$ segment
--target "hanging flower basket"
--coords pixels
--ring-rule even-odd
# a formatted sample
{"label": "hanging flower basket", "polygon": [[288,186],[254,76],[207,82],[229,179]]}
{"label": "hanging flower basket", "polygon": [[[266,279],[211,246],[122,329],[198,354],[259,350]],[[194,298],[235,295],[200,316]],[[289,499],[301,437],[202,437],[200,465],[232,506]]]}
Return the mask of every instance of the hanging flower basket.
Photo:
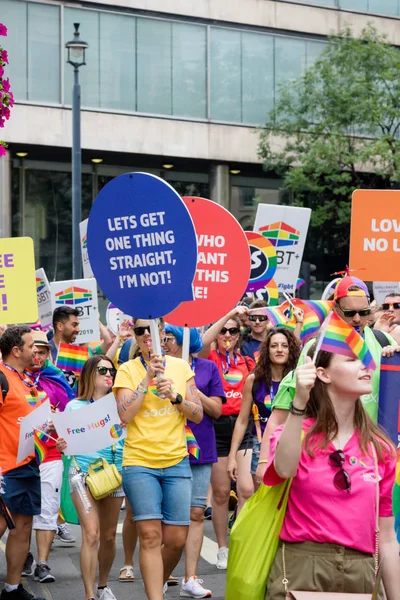
{"label": "hanging flower basket", "polygon": [[[10,109],[14,103],[14,99],[13,94],[10,90],[9,78],[4,78],[4,68],[8,63],[8,52],[2,47],[1,40],[0,43],[0,128],[3,128],[6,120],[10,119]],[[6,143],[0,139],[0,157],[5,155]],[[0,22],[0,36],[7,36],[7,27]]]}

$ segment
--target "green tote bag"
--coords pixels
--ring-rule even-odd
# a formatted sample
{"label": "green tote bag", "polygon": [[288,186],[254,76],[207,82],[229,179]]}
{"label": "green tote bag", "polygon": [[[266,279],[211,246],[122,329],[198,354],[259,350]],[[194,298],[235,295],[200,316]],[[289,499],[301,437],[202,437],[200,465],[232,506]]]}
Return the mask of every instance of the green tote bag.
{"label": "green tote bag", "polygon": [[225,600],[264,600],[269,572],[273,563],[278,546],[280,534],[287,506],[292,478],[271,488],[262,484],[254,495],[246,502],[237,519],[231,533],[229,547],[226,591]]}

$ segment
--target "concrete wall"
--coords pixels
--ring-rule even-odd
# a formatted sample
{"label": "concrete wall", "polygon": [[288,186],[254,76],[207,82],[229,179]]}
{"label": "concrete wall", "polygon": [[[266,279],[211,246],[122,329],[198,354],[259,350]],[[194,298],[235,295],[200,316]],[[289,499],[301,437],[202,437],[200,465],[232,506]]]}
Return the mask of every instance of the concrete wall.
{"label": "concrete wall", "polygon": [[[237,126],[210,124],[170,119],[133,116],[87,111],[82,110],[82,148],[87,149],[166,156],[249,163],[259,162],[257,156],[258,135],[255,128]],[[23,144],[34,144],[58,147],[71,147],[72,139],[72,115],[70,109],[44,107],[28,105],[14,105],[12,116],[2,133],[7,142]]]}
{"label": "concrete wall", "polygon": [[[158,118],[117,114],[92,111],[82,111],[82,148],[102,151],[106,150],[120,152],[176,157],[184,157],[228,162],[259,163],[257,155],[258,136],[256,129],[237,125],[226,125],[194,122],[168,118]],[[259,26],[291,32],[326,35],[339,31],[344,24],[349,23],[358,34],[370,21],[394,43],[400,45],[400,19],[379,17],[272,0],[96,0],[96,4],[148,11],[193,18],[211,19],[215,21],[254,26]],[[1,134],[9,143],[30,144],[44,144],[48,146],[71,147],[71,109],[53,108],[24,104],[14,105],[12,117]],[[88,2],[80,2],[80,6],[90,6]]]}

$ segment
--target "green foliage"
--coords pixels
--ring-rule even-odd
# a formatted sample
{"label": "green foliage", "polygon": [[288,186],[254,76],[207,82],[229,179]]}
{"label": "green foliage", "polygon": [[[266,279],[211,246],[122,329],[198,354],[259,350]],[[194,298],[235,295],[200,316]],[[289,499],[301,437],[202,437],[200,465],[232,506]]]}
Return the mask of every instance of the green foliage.
{"label": "green foliage", "polygon": [[[284,186],[291,191],[295,204],[312,208],[311,234],[315,251],[323,250],[327,254],[347,245],[349,236],[350,208],[351,193],[358,188],[386,189],[399,187],[400,177],[400,51],[387,43],[387,39],[370,24],[358,39],[352,37],[352,31],[347,28],[331,39],[317,61],[298,79],[290,82],[280,89],[280,95],[264,129],[261,133],[259,150],[266,170],[277,172],[284,180]],[[323,225],[325,239],[320,238]]]}

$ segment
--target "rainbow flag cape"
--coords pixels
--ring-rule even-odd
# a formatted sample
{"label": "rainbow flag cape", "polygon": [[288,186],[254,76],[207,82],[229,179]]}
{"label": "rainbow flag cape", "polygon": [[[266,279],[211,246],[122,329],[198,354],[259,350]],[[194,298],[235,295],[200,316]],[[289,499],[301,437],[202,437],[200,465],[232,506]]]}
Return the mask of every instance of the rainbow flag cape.
{"label": "rainbow flag cape", "polygon": [[316,352],[320,350],[356,358],[362,361],[366,368],[374,370],[376,366],[371,354],[367,347],[364,340],[361,336],[354,328],[343,321],[338,314],[332,311],[328,316],[323,325],[317,345]]}
{"label": "rainbow flag cape", "polygon": [[200,458],[200,448],[194,435],[191,429],[188,425],[185,425],[185,430],[187,446],[188,452],[197,460],[201,459]]}
{"label": "rainbow flag cape", "polygon": [[46,445],[49,439],[45,433],[34,430],[34,447],[36,460],[39,465],[45,460],[48,451]]}
{"label": "rainbow flag cape", "polygon": [[56,366],[63,371],[72,371],[77,376],[79,376],[85,363],[89,357],[89,352],[88,347],[69,344],[60,343],[56,362]]}

